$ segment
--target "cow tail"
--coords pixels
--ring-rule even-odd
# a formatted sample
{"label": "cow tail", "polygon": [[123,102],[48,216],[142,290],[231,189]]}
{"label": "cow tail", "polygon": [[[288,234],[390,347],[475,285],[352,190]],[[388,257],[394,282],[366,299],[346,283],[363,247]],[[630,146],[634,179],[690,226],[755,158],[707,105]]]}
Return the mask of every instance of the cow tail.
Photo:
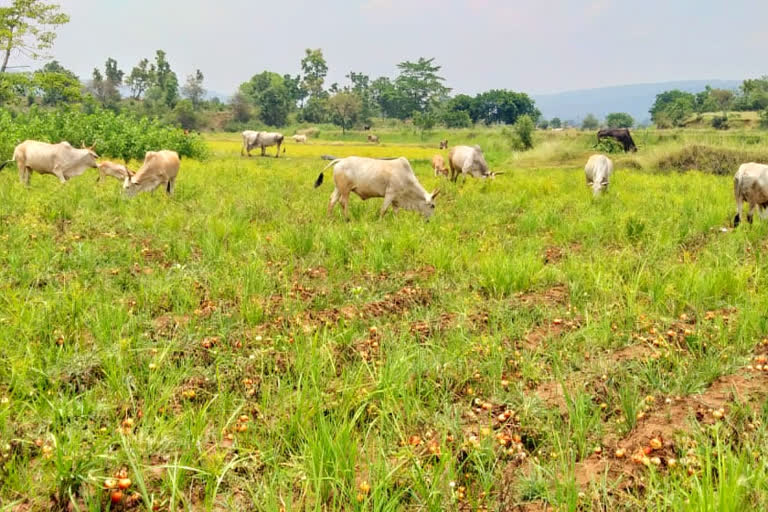
{"label": "cow tail", "polygon": [[333,166],[338,163],[341,159],[336,159],[332,161],[327,165],[327,166],[322,169],[319,175],[314,184],[315,189],[316,188],[320,187],[323,183],[324,179],[324,172],[329,168]]}
{"label": "cow tail", "polygon": [[2,171],[6,166],[15,161],[12,159],[1,163],[0,166],[0,171]]}

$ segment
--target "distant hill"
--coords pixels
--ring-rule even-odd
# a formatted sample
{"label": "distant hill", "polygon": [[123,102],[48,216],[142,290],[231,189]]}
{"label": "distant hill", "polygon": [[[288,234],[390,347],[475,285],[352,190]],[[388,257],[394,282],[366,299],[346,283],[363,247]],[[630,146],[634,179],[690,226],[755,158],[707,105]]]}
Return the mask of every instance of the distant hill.
{"label": "distant hill", "polygon": [[613,112],[626,112],[633,116],[638,123],[647,122],[650,118],[649,109],[655,100],[657,94],[667,90],[678,89],[689,92],[699,92],[709,85],[714,88],[737,89],[741,84],[740,80],[697,80],[644,84],[638,84],[608,87],[593,89],[568,91],[559,93],[531,95],[544,118],[549,119],[559,116],[563,121],[568,120],[579,122],[588,114],[592,113],[600,119]]}

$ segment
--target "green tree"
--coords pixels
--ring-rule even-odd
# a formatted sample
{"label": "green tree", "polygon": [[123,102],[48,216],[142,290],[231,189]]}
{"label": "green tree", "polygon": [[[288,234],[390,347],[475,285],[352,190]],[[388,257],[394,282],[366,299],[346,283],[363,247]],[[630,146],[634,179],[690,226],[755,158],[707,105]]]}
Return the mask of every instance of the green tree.
{"label": "green tree", "polygon": [[260,117],[263,122],[270,126],[280,127],[286,125],[287,117],[291,110],[291,98],[289,92],[284,85],[281,83],[270,87],[263,91],[259,98],[257,105],[260,109]]}
{"label": "green tree", "polygon": [[712,89],[709,94],[718,108],[720,110],[725,114],[731,107],[734,97],[733,91],[724,89]]}
{"label": "green tree", "polygon": [[411,115],[413,111],[424,112],[429,108],[435,107],[446,99],[450,89],[442,83],[446,80],[438,74],[442,67],[434,63],[434,58],[428,59],[420,58],[415,62],[405,61],[398,64],[399,74],[394,82],[395,88],[399,94],[398,117],[405,118]]}
{"label": "green tree", "polygon": [[137,66],[133,68],[130,74],[125,81],[126,85],[131,89],[131,97],[136,100],[140,100],[142,96],[152,85],[155,80],[155,67],[149,63],[148,59],[142,59]]}
{"label": "green tree", "polygon": [[323,89],[325,79],[329,70],[321,49],[305,49],[305,56],[301,61],[301,68],[304,76],[302,84],[308,95],[317,98],[326,96]]}
{"label": "green tree", "polygon": [[162,50],[157,50],[155,60],[154,69],[152,75],[152,85],[146,94],[152,103],[158,103],[173,109],[179,99],[179,87],[178,78],[175,72],[173,72],[167,58],[167,54]]}
{"label": "green tree", "polygon": [[34,89],[33,81],[29,73],[0,73],[0,105],[20,104],[26,98],[32,94]]}
{"label": "green tree", "polygon": [[539,120],[538,127],[543,130],[547,130],[549,127],[549,122],[547,119],[543,118]]}
{"label": "green tree", "polygon": [[101,103],[105,107],[115,109],[121,98],[119,88],[122,84],[124,73],[118,68],[117,63],[114,59],[110,58],[105,62],[105,70],[103,74],[98,68],[94,69],[92,76],[91,89],[94,95]]}
{"label": "green tree", "polygon": [[68,70],[59,64],[57,60],[48,63],[42,68],[33,74],[33,83],[35,88],[38,89],[42,97],[42,104],[54,106],[65,103],[79,103],[82,99],[81,84],[77,76],[72,71]]}
{"label": "green tree", "polygon": [[357,121],[361,114],[363,109],[362,101],[358,95],[352,92],[346,91],[342,91],[329,98],[328,105],[332,118],[336,124],[340,125],[344,134],[348,127]]}
{"label": "green tree", "polygon": [[306,103],[300,114],[301,120],[312,123],[324,123],[329,120],[328,99],[320,97],[311,97]]}
{"label": "green tree", "polygon": [[437,122],[437,117],[432,111],[422,112],[415,111],[412,115],[413,124],[420,130],[422,139],[423,139],[425,133],[433,129]]}
{"label": "green tree", "polygon": [[590,113],[583,119],[582,124],[582,130],[593,130],[599,128],[599,121],[594,115]]}
{"label": "green tree", "polygon": [[473,100],[470,114],[474,122],[482,121],[488,124],[514,124],[519,116],[528,115],[534,122],[540,117],[540,112],[536,109],[534,101],[526,94],[507,90],[490,90],[476,96]]}
{"label": "green tree", "polygon": [[472,121],[469,115],[468,111],[458,110],[446,110],[442,116],[442,121],[445,126],[449,128],[464,128],[472,126]]}
{"label": "green tree", "polygon": [[39,0],[10,0],[8,5],[0,7],[0,53],[2,60],[0,67],[0,74],[6,71],[11,55],[15,52],[34,59],[42,58],[46,51],[53,46],[56,36],[55,29],[69,22],[69,16],[62,12],[58,4],[46,2]]}
{"label": "green tree", "polygon": [[307,94],[303,87],[301,85],[301,78],[298,74],[294,77],[289,74],[285,74],[283,77],[283,84],[287,89],[292,101],[294,107],[305,99]]}
{"label": "green tree", "polygon": [[205,90],[203,86],[204,76],[202,72],[198,69],[194,74],[188,76],[185,84],[182,89],[182,93],[191,103],[195,111],[198,110],[204,98]]}
{"label": "green tree", "polygon": [[562,127],[562,122],[560,118],[559,117],[555,117],[551,119],[550,124],[551,128],[556,129],[558,129]]}
{"label": "green tree", "polygon": [[367,120],[375,115],[375,109],[372,94],[370,77],[362,73],[351,72],[346,76],[352,84],[352,92],[356,94],[361,100],[361,111],[360,116],[363,120]]}
{"label": "green tree", "polygon": [[233,120],[237,122],[244,123],[250,121],[253,115],[251,105],[247,97],[242,92],[238,92],[231,98],[230,104]]}
{"label": "green tree", "polygon": [[658,94],[654,103],[650,110],[652,120],[658,127],[681,126],[684,122],[695,110],[695,96],[691,93],[685,92],[678,90],[671,90]]}
{"label": "green tree", "polygon": [[622,113],[611,113],[607,115],[605,119],[605,123],[608,128],[632,128],[635,123],[633,118],[630,114],[621,112]]}
{"label": "green tree", "polygon": [[533,135],[535,128],[535,124],[532,118],[527,114],[522,114],[517,120],[514,126],[514,130],[518,137],[523,148],[527,150],[533,148]]}

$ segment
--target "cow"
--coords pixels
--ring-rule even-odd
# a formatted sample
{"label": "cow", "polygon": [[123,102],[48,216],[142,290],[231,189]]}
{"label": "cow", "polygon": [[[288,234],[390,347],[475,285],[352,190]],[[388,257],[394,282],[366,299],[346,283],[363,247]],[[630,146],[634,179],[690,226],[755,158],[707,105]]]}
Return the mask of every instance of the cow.
{"label": "cow", "polygon": [[449,172],[445,165],[444,158],[440,155],[435,155],[432,159],[432,165],[434,172],[435,176],[441,175],[448,176]]}
{"label": "cow", "polygon": [[603,155],[597,154],[590,157],[585,167],[585,172],[587,185],[592,187],[593,191],[593,196],[598,197],[602,190],[607,190],[612,173],[614,168],[613,163],[609,158]]}
{"label": "cow", "polygon": [[292,136],[292,138],[295,143],[307,143],[307,136],[302,134],[296,134]]}
{"label": "cow", "polygon": [[123,182],[127,177],[133,176],[134,173],[124,165],[108,161],[104,161],[98,164],[99,176],[96,181],[98,182],[102,181],[106,176],[111,176]]}
{"label": "cow", "polygon": [[736,204],[737,213],[733,221],[734,229],[740,224],[744,200],[749,204],[749,209],[747,215],[747,221],[751,224],[753,221],[753,213],[755,206],[758,206],[761,217],[765,218],[768,211],[768,165],[751,162],[747,163],[741,165],[734,177],[734,196]]}
{"label": "cow", "polygon": [[440,141],[439,145],[439,149],[447,149],[448,147],[448,141],[447,139],[445,140]]}
{"label": "cow", "polygon": [[0,170],[12,162],[16,162],[21,183],[25,185],[29,185],[32,170],[41,174],[50,174],[56,176],[61,183],[65,183],[70,179],[81,175],[89,168],[97,168],[98,155],[94,151],[93,146],[89,147],[84,146],[80,149],[73,148],[68,142],[64,141],[57,144],[53,144],[31,140],[26,140],[15,147],[12,159],[0,164]]}
{"label": "cow", "polygon": [[173,193],[177,176],[180,166],[180,160],[179,156],[175,151],[165,150],[155,152],[151,151],[147,152],[142,167],[133,175],[124,179],[124,192],[130,197],[140,192],[149,191],[154,191],[159,185],[165,185],[166,192],[169,196]]}
{"label": "cow", "polygon": [[244,153],[251,157],[250,151],[256,147],[261,147],[261,156],[266,156],[266,147],[277,146],[277,149],[275,157],[278,158],[280,153],[280,148],[284,140],[283,134],[274,132],[259,132],[248,130],[242,132],[243,144],[241,151],[241,157]]}
{"label": "cow", "polygon": [[451,181],[455,182],[459,174],[468,174],[477,178],[493,178],[497,175],[504,174],[499,172],[490,172],[482,151],[479,146],[454,146],[449,153],[449,164],[451,172]]}
{"label": "cow", "polygon": [[605,138],[611,138],[616,140],[622,145],[625,152],[636,152],[637,148],[631,136],[628,128],[614,128],[610,129],[602,129],[598,131],[597,138],[598,144]]}
{"label": "cow", "polygon": [[379,143],[379,137],[376,135],[370,134],[372,135],[368,135],[367,140],[368,142],[375,143]]}
{"label": "cow", "polygon": [[342,204],[344,217],[349,221],[348,206],[349,196],[352,191],[363,200],[375,197],[383,197],[384,201],[379,214],[382,218],[391,205],[396,212],[398,208],[420,212],[427,221],[435,211],[435,199],[439,193],[438,189],[429,194],[418,181],[408,160],[403,157],[391,160],[386,160],[358,157],[348,157],[333,160],[321,171],[315,183],[315,189],[323,184],[324,172],[332,166],[335,185],[327,210],[329,216],[338,201]]}
{"label": "cow", "polygon": [[370,131],[371,129],[371,125],[364,125],[363,127],[364,131]]}

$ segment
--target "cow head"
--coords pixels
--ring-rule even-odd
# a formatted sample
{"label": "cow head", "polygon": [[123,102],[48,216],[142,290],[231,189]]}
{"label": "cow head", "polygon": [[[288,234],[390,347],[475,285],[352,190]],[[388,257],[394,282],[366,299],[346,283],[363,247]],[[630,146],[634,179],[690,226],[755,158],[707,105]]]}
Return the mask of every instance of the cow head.
{"label": "cow head", "polygon": [[425,220],[429,220],[434,213],[435,209],[435,199],[440,193],[439,189],[435,189],[431,194],[425,192],[425,197],[423,202],[419,206],[419,210],[422,214],[424,216]]}
{"label": "cow head", "polygon": [[81,151],[84,151],[85,159],[84,163],[91,168],[98,168],[99,166],[98,162],[99,156],[95,151],[95,144],[89,147],[88,147],[83,143],[81,144],[82,148]]}
{"label": "cow head", "polygon": [[139,185],[132,180],[132,175],[125,177],[123,186],[123,190],[125,194],[129,197],[136,195],[139,191]]}

